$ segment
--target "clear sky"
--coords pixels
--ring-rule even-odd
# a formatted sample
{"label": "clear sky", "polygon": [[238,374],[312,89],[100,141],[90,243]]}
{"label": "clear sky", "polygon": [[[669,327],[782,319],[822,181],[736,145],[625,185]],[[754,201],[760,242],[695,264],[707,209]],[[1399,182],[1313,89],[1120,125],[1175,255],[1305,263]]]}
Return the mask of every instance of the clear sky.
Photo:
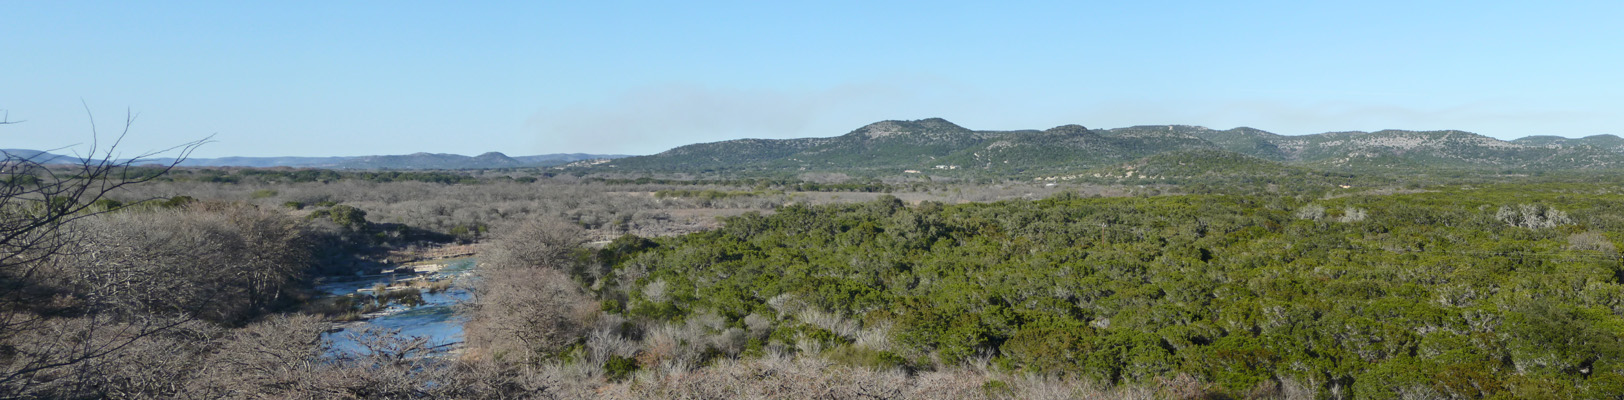
{"label": "clear sky", "polygon": [[105,136],[120,126],[126,108],[139,114],[125,149],[151,150],[216,134],[195,156],[324,156],[440,152],[472,155],[492,150],[517,155],[569,152],[649,154],[687,143],[745,138],[833,137],[878,120],[941,117],[975,130],[1040,129],[1074,123],[1093,128],[1170,124],[1257,128],[1283,134],[1386,129],[1459,129],[1495,136],[1624,134],[1624,1],[1589,2],[1468,1],[1090,2],[689,1],[447,2],[274,1],[133,2],[13,1],[0,4],[0,109],[24,123],[0,126],[0,148],[56,148],[90,141],[88,105]]}

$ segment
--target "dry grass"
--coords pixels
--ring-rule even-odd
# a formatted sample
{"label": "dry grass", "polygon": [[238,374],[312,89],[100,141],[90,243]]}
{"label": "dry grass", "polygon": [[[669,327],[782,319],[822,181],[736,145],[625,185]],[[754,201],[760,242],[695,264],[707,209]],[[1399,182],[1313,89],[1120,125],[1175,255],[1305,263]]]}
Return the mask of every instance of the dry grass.
{"label": "dry grass", "polygon": [[[720,361],[709,367],[696,369],[664,368],[640,372],[630,381],[622,383],[597,383],[586,398],[625,399],[904,399],[1039,399],[1190,399],[1229,398],[1196,379],[1183,375],[1165,379],[1154,384],[1109,386],[1081,379],[1035,376],[966,368],[922,372],[912,375],[898,369],[875,369],[839,365],[820,358],[770,355],[762,358]],[[1246,398],[1273,399],[1314,399],[1314,390],[1296,382],[1288,381],[1241,394]]]}

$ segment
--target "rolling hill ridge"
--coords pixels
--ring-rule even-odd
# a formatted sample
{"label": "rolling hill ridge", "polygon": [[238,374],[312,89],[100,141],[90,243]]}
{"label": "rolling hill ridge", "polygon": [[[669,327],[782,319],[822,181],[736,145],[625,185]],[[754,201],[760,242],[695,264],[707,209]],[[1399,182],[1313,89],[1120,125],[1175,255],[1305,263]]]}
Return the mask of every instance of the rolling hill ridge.
{"label": "rolling hill ridge", "polygon": [[[246,157],[190,158],[181,161],[179,165],[190,167],[280,167],[371,170],[481,169],[558,166],[577,161],[620,158],[626,155],[611,155],[567,153],[511,157],[499,152],[489,152],[473,157],[454,154],[420,152],[406,155],[386,155],[341,157]],[[0,149],[0,153],[13,157],[28,159],[45,164],[75,164],[83,161],[80,157],[61,155],[36,150],[16,149]],[[172,158],[143,158],[134,162],[139,165],[151,164],[166,165],[176,161]]]}
{"label": "rolling hill ridge", "polygon": [[1261,168],[1258,163],[1332,171],[1358,171],[1415,168],[1453,170],[1592,170],[1624,167],[1624,139],[1609,134],[1573,139],[1551,136],[1538,136],[1506,141],[1459,130],[1429,131],[1386,130],[1374,132],[1339,132],[1294,136],[1281,135],[1246,127],[1223,130],[1183,125],[1159,125],[1093,130],[1074,124],[1042,130],[987,131],[968,129],[937,117],[924,120],[875,122],[837,137],[786,139],[745,139],[687,145],[654,155],[620,158],[591,168],[603,170],[662,172],[843,171],[940,173],[976,171],[1000,175],[1035,175],[1082,171],[1126,165],[1151,156],[1176,153],[1178,159],[1206,157],[1225,159],[1237,154],[1256,161],[1227,160],[1223,163]]}

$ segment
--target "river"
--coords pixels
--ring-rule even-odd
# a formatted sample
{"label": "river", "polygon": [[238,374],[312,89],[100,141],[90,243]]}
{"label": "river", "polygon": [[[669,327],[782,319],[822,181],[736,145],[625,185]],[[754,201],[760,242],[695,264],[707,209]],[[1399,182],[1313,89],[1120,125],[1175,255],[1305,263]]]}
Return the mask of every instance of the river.
{"label": "river", "polygon": [[455,312],[456,304],[471,299],[471,294],[466,287],[469,271],[477,265],[475,258],[461,258],[435,263],[441,266],[437,271],[421,273],[402,273],[374,275],[320,284],[318,289],[330,296],[340,296],[371,288],[378,284],[389,284],[397,281],[421,277],[433,280],[451,279],[453,283],[449,289],[436,293],[422,292],[422,304],[409,306],[396,303],[381,311],[364,315],[364,319],[340,324],[338,328],[323,335],[323,340],[330,340],[334,353],[355,353],[362,350],[352,334],[368,328],[377,328],[394,331],[403,336],[414,336],[426,338],[429,346],[438,350],[448,350],[458,348],[463,339],[463,325],[467,320]]}

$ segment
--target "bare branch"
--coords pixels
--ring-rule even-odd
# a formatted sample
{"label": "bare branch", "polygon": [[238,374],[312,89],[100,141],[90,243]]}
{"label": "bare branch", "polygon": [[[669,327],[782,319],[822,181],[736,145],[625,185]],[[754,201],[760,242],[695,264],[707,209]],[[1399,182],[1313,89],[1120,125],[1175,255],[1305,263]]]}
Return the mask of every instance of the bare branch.
{"label": "bare branch", "polygon": [[5,112],[4,116],[0,118],[0,125],[13,124],[17,123],[26,122],[23,120],[13,121],[9,120],[9,110],[0,110]]}
{"label": "bare branch", "polygon": [[[25,155],[0,152],[0,302],[0,338],[11,338],[28,333],[26,327],[37,327],[48,321],[41,315],[29,315],[30,308],[48,302],[49,291],[34,290],[37,272],[45,261],[61,255],[72,239],[63,237],[63,227],[76,221],[120,209],[126,205],[103,206],[98,201],[121,188],[150,181],[170,172],[197,148],[211,140],[207,138],[122,160],[117,153],[135,120],[135,114],[127,111],[124,127],[112,144],[103,150],[93,115],[86,104],[86,112],[91,121],[92,141],[87,153],[72,164],[63,164],[58,157],[48,152]],[[80,332],[82,341],[75,344],[64,342],[45,346],[38,355],[23,355],[0,375],[0,386],[21,381],[26,386],[41,371],[71,366],[81,374],[92,374],[88,362],[117,352],[146,337],[172,328],[190,318],[133,324],[123,322],[106,332],[96,332],[96,316],[92,313],[89,328]],[[168,152],[179,152],[178,156],[152,173],[133,174],[132,170],[140,159]],[[8,113],[2,123],[13,124]],[[86,293],[93,302],[97,293]]]}

